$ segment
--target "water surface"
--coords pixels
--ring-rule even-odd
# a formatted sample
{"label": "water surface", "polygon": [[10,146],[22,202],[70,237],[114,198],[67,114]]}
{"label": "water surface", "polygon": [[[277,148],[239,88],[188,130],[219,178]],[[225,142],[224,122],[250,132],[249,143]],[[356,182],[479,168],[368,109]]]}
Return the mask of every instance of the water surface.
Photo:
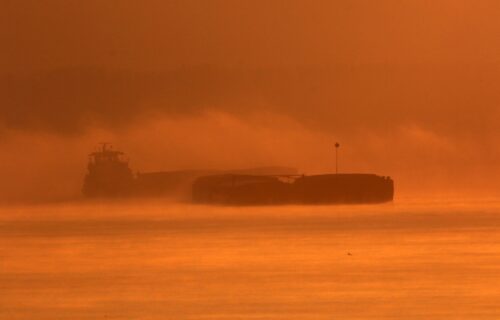
{"label": "water surface", "polygon": [[288,319],[500,319],[500,203],[493,201],[453,201],[444,202],[401,201],[390,204],[372,206],[270,207],[247,207],[243,208],[177,205],[165,203],[91,203],[26,206],[7,206],[0,209],[0,319]]}

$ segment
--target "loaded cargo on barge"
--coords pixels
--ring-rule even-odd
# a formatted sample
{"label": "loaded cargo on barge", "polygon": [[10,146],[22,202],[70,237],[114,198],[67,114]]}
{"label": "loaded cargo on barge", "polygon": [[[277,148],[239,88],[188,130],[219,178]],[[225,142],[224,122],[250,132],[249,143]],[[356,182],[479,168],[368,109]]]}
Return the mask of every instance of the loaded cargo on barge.
{"label": "loaded cargo on barge", "polygon": [[201,177],[194,182],[193,189],[193,201],[200,203],[228,204],[237,205],[295,204],[374,203],[393,201],[394,187],[392,179],[371,174],[334,174],[291,176],[251,176],[227,174]]}
{"label": "loaded cargo on barge", "polygon": [[113,150],[108,144],[103,144],[99,150],[90,154],[87,173],[84,180],[83,193],[86,197],[171,197],[196,203],[238,205],[304,204],[338,204],[379,203],[392,201],[394,196],[394,182],[390,177],[367,174],[344,174],[298,175],[295,169],[283,167],[271,167],[231,171],[193,170],[144,173],[134,175],[122,152]]}

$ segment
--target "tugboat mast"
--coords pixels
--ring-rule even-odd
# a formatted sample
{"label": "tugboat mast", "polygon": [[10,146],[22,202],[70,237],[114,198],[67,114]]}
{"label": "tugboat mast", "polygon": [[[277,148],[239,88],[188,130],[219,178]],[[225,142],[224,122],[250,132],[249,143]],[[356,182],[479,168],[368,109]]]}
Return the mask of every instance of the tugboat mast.
{"label": "tugboat mast", "polygon": [[107,142],[102,142],[98,144],[101,145],[101,150],[102,152],[106,152],[108,148],[107,149],[107,145],[108,147],[109,145],[111,150],[111,144]]}
{"label": "tugboat mast", "polygon": [[335,144],[335,148],[336,152],[335,153],[336,161],[335,166],[336,164],[336,174],[338,174],[338,149],[340,146],[340,145],[337,141]]}

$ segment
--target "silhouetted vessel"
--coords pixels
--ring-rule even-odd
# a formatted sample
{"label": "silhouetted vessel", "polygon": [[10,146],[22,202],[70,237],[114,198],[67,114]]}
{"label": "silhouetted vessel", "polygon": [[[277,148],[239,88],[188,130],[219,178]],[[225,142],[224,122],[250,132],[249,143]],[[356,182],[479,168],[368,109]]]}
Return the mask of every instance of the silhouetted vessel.
{"label": "silhouetted vessel", "polygon": [[373,203],[392,201],[394,193],[394,184],[392,178],[368,174],[348,174],[298,175],[296,169],[281,167],[269,167],[230,171],[194,170],[142,173],[134,176],[122,152],[113,150],[108,144],[103,144],[99,150],[89,155],[88,171],[84,179],[83,194],[88,197],[174,197],[199,203],[241,205],[292,204]]}
{"label": "silhouetted vessel", "polygon": [[266,167],[227,171],[205,170],[185,170],[141,173],[134,175],[130,169],[128,161],[125,160],[123,152],[113,150],[109,144],[103,143],[99,149],[89,155],[88,171],[85,177],[83,187],[83,194],[88,197],[168,197],[183,200],[191,200],[192,196],[192,187],[195,180],[201,177],[225,173],[257,176],[273,174],[296,174],[297,170],[292,168],[280,167]]}
{"label": "silhouetted vessel", "polygon": [[84,180],[83,190],[83,194],[88,197],[111,197],[128,196],[132,194],[134,185],[134,177],[127,161],[123,157],[123,153],[119,151],[114,151],[108,144],[103,143],[100,150],[94,152],[89,155],[88,170]]}
{"label": "silhouetted vessel", "polygon": [[297,204],[339,204],[362,203],[378,203],[392,201],[394,193],[394,184],[392,178],[379,176],[372,174],[330,174],[306,176],[259,176],[226,174],[201,177],[196,180],[193,185],[193,200],[198,203],[205,203],[239,205]]}

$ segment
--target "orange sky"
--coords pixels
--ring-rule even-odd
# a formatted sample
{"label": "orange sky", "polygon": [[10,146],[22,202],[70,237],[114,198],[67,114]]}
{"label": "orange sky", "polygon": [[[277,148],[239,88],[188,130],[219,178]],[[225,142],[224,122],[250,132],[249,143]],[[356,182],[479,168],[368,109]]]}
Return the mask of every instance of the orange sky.
{"label": "orange sky", "polygon": [[240,1],[222,0],[142,1],[6,0],[0,15],[0,131],[1,171],[8,183],[0,183],[1,199],[30,199],[78,194],[87,154],[97,141],[112,140],[131,157],[134,170],[154,170],[198,167],[239,167],[272,164],[293,165],[306,172],[319,172],[332,170],[332,141],[341,140],[344,171],[374,172],[393,176],[402,192],[431,189],[442,192],[471,188],[493,191],[498,189],[500,151],[498,146],[500,115],[500,23],[497,18],[500,7],[499,1],[423,0],[407,1],[388,0],[372,1]]}

